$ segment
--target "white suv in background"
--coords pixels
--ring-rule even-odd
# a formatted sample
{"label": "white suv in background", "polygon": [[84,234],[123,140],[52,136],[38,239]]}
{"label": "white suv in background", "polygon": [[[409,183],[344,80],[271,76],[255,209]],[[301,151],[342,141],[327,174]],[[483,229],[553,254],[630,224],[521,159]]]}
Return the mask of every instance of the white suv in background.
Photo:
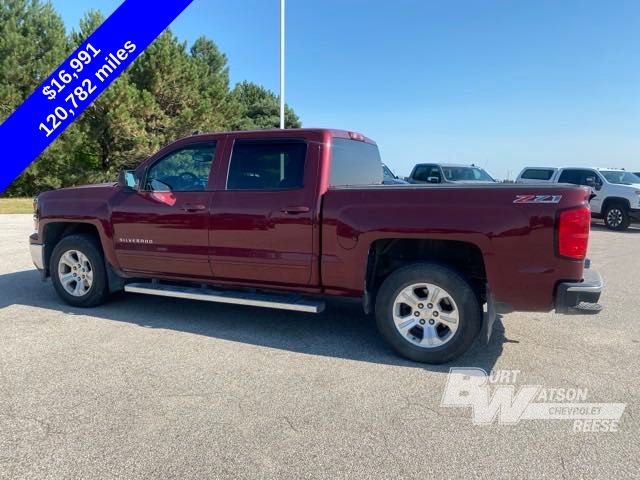
{"label": "white suv in background", "polygon": [[625,230],[632,221],[640,222],[640,178],[634,174],[620,169],[611,169],[584,167],[566,167],[562,168],[546,167],[527,167],[521,171],[516,180],[517,183],[567,183],[592,187],[593,196],[590,202],[592,216],[596,218],[602,218],[609,229],[616,230]]}

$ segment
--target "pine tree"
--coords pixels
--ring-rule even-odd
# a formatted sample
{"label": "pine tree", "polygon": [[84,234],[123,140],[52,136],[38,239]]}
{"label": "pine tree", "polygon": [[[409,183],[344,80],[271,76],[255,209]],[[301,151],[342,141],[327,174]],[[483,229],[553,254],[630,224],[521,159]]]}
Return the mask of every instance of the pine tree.
{"label": "pine tree", "polygon": [[200,99],[196,117],[199,121],[194,126],[194,130],[207,131],[221,131],[230,129],[239,116],[238,104],[231,99],[229,89],[229,74],[226,57],[218,48],[214,42],[204,37],[199,37],[194,43],[191,49],[191,58],[197,71],[196,78]]}
{"label": "pine tree", "polygon": [[[239,105],[240,113],[239,119],[231,128],[240,130],[279,128],[280,123],[279,111],[279,97],[269,90],[252,82],[245,81],[238,84],[231,93],[232,99]],[[301,128],[301,123],[298,117],[288,105],[285,105],[285,126],[288,128]]]}
{"label": "pine tree", "polygon": [[[49,3],[43,4],[38,1],[16,0],[0,1],[0,121],[4,121],[64,59],[69,52],[69,48],[62,19]],[[57,173],[58,155],[65,153],[64,140],[41,154],[36,164],[32,164],[23,175],[10,186],[5,194],[17,194],[32,193],[39,189],[54,188],[62,185]]]}
{"label": "pine tree", "polygon": [[190,134],[198,120],[200,98],[196,82],[197,69],[186,50],[186,43],[180,43],[168,28],[152,43],[133,65],[131,71],[132,80],[138,89],[151,95],[157,103],[160,117],[152,124],[148,125],[148,132],[160,138],[165,142]]}
{"label": "pine tree", "polygon": [[17,0],[0,1],[0,121],[4,121],[64,59],[69,50],[63,21],[49,3],[43,4],[37,1]]}
{"label": "pine tree", "polygon": [[[133,166],[157,149],[160,143],[153,137],[146,134],[146,123],[158,110],[153,98],[140,92],[131,80],[129,71],[125,71],[89,106],[75,123],[85,135],[82,151],[85,164],[95,166],[86,175],[86,181],[103,181],[116,179],[119,169]],[[87,13],[80,22],[80,29],[70,35],[75,48],[86,40],[104,20],[103,14],[93,10]]]}

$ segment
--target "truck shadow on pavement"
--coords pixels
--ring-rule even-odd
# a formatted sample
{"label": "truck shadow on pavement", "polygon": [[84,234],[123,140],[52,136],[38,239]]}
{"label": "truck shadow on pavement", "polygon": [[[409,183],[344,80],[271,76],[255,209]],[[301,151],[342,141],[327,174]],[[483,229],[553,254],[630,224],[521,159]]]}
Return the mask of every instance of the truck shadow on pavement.
{"label": "truck shadow on pavement", "polygon": [[[368,362],[425,369],[437,372],[446,372],[452,367],[459,366],[483,368],[487,372],[491,371],[502,352],[503,344],[508,342],[501,319],[496,320],[490,342],[479,339],[466,354],[450,363],[442,365],[424,365],[404,359],[395,354],[379,335],[373,318],[364,315],[359,301],[336,299],[329,300],[325,311],[317,315],[244,306],[220,304],[126,293],[115,294],[107,304],[91,309],[69,307],[57,298],[50,281],[42,283],[35,269],[0,275],[0,321],[6,321],[6,312],[2,316],[2,310],[13,305],[23,305],[72,315],[92,317],[108,321],[129,323],[146,328],[167,329],[231,341],[294,352]],[[38,309],[29,312],[29,321],[38,320]]]}

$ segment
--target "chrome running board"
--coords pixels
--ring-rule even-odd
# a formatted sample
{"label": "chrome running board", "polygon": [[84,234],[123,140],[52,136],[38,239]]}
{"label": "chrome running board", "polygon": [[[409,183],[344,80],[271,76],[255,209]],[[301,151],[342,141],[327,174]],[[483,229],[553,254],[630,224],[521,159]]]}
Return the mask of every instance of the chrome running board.
{"label": "chrome running board", "polygon": [[154,283],[133,283],[125,285],[124,291],[128,292],[176,298],[182,298],[220,303],[233,304],[314,313],[321,313],[325,307],[324,301],[307,298],[298,295],[255,293],[240,291],[230,291],[214,290],[207,287],[193,287],[177,285]]}

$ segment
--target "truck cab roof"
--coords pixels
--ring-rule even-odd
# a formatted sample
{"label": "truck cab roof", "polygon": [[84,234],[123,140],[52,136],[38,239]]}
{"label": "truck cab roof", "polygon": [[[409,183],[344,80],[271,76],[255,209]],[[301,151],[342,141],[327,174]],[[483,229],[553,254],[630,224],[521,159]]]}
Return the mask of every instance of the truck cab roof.
{"label": "truck cab roof", "polygon": [[245,130],[226,132],[205,132],[187,136],[180,139],[181,140],[198,138],[207,139],[232,136],[235,137],[250,137],[259,136],[265,138],[292,137],[307,137],[314,134],[319,136],[343,138],[362,141],[366,143],[377,144],[374,140],[358,132],[344,130],[340,129],[320,128],[296,128],[294,129],[273,129],[251,130]]}

